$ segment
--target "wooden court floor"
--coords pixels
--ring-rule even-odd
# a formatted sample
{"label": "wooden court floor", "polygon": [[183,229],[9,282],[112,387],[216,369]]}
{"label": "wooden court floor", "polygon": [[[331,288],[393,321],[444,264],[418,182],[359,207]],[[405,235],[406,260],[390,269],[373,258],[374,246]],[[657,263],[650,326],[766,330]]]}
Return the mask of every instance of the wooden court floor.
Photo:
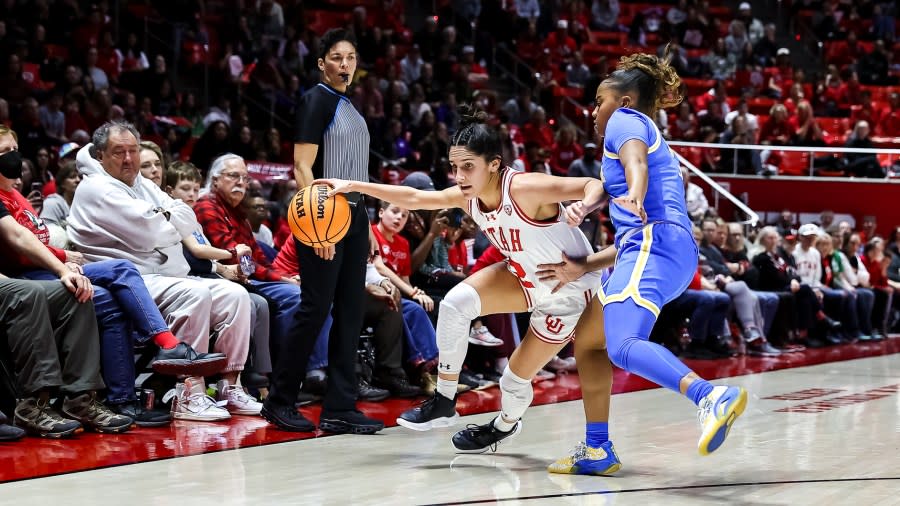
{"label": "wooden court floor", "polygon": [[[300,440],[176,458],[165,458],[134,464],[17,481],[0,485],[0,504],[153,504],[311,504],[605,504],[866,505],[900,505],[900,358],[893,338],[892,353],[735,376],[715,383],[741,384],[750,391],[750,403],[723,447],[714,456],[700,457],[695,449],[699,431],[693,404],[663,389],[638,390],[613,395],[611,435],[624,466],[614,478],[548,475],[545,466],[583,438],[583,418],[580,401],[571,400],[532,407],[525,415],[523,432],[490,455],[455,455],[449,443],[451,428],[419,434],[394,426],[375,436],[338,436]],[[187,445],[234,438],[234,426],[211,424],[176,424],[172,444]],[[9,453],[14,445],[0,446],[2,468],[28,460],[22,451]],[[490,413],[465,416],[457,428],[490,420]],[[241,431],[251,433],[266,429],[262,420],[247,420]],[[91,446],[80,449],[88,459]]]}

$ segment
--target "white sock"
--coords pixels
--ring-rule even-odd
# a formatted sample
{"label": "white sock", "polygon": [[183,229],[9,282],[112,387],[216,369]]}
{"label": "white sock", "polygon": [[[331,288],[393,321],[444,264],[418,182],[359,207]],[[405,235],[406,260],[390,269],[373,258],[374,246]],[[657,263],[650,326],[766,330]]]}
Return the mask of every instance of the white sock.
{"label": "white sock", "polygon": [[443,396],[449,399],[454,399],[456,395],[457,391],[457,387],[458,381],[448,380],[438,377],[436,387],[436,391]]}
{"label": "white sock", "polygon": [[[504,370],[500,380],[501,398],[501,412],[494,422],[494,426],[499,430],[507,432],[513,428],[517,422],[522,416],[531,403],[533,398],[533,391],[531,381],[517,376],[507,366]],[[505,420],[513,420],[513,422],[508,422]]]}

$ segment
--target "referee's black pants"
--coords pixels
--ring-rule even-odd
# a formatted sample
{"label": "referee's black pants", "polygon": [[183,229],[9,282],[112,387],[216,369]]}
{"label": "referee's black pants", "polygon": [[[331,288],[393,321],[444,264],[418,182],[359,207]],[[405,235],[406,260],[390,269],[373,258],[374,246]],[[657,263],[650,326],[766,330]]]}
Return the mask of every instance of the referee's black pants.
{"label": "referee's black pants", "polygon": [[275,404],[294,406],[317,337],[331,308],[334,322],[329,337],[327,393],[323,401],[323,412],[331,413],[356,409],[357,385],[356,365],[358,344],[365,308],[365,278],[369,244],[369,221],[362,199],[357,206],[351,208],[351,224],[347,235],[337,244],[334,260],[325,260],[317,256],[312,248],[300,243],[296,244],[302,282],[301,304],[297,316],[296,333],[282,336],[274,348],[275,362],[273,369],[271,399]]}

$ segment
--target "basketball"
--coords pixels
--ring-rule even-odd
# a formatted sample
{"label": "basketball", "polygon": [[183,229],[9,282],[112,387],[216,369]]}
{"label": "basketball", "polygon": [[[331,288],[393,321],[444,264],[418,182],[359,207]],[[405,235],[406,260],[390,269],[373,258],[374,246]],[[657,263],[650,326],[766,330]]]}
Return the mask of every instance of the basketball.
{"label": "basketball", "polygon": [[351,216],[349,203],[343,195],[338,194],[331,197],[327,197],[330,187],[326,185],[318,184],[305,187],[298,191],[292,199],[288,208],[287,219],[291,231],[294,237],[303,244],[311,247],[320,248],[334,245],[344,237],[349,229]]}

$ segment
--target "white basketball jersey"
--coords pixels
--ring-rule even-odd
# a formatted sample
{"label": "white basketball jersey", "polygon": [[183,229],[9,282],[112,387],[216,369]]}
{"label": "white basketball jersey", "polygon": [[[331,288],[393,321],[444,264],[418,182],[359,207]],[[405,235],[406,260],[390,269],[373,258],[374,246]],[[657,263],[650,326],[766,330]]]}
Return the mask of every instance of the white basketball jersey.
{"label": "white basketball jersey", "polygon": [[[506,256],[508,269],[517,276],[528,298],[529,307],[533,307],[550,292],[555,283],[542,282],[537,279],[536,272],[539,264],[560,263],[564,252],[571,257],[584,257],[594,252],[589,242],[579,228],[568,226],[561,203],[557,216],[549,220],[536,221],[528,217],[518,206],[510,194],[512,181],[520,172],[507,168],[501,172],[501,200],[498,208],[490,211],[483,211],[477,198],[469,201],[469,213],[494,246]],[[557,294],[590,291],[595,295],[600,289],[600,273],[589,273],[567,286]]]}

